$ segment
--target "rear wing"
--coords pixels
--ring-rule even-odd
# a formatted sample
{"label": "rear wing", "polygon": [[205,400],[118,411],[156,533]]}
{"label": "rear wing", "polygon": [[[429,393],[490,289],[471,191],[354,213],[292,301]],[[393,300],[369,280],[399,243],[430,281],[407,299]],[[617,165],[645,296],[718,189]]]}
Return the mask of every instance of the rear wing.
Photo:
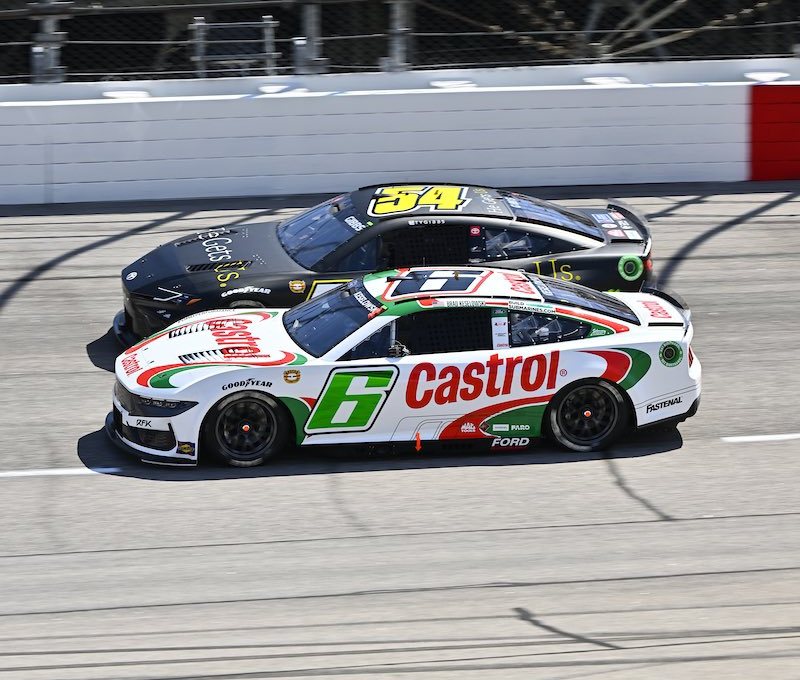
{"label": "rear wing", "polygon": [[[678,294],[673,291],[657,288],[644,286],[640,292],[649,294],[662,299],[671,304],[678,312],[682,318],[684,329],[687,330],[691,322],[691,312],[685,300]],[[659,325],[656,323],[651,323],[647,325]],[[672,325],[679,325],[673,323]]]}
{"label": "rear wing", "polygon": [[622,215],[627,225],[623,221],[622,226],[623,236],[611,234],[610,242],[626,242],[626,243],[639,241],[645,243],[645,255],[649,252],[652,243],[651,234],[645,218],[636,212],[632,206],[619,199],[609,199],[607,208],[613,216],[615,212]]}

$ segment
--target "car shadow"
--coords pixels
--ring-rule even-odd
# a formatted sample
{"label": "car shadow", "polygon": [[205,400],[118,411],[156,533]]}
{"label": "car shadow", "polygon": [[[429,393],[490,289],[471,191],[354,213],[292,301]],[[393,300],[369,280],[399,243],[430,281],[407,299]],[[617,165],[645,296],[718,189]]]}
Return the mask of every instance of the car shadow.
{"label": "car shadow", "polygon": [[77,445],[78,457],[85,466],[102,474],[157,481],[189,481],[292,476],[337,473],[464,467],[486,467],[575,463],[611,459],[637,458],[681,449],[683,441],[678,429],[635,432],[608,451],[584,454],[561,450],[543,441],[522,452],[489,452],[485,450],[464,451],[457,448],[445,450],[434,445],[426,446],[419,452],[374,453],[366,446],[349,448],[343,454],[341,446],[317,447],[295,450],[279,456],[264,465],[250,468],[236,468],[212,462],[202,462],[197,467],[187,468],[152,465],[138,461],[117,448],[101,429],[80,438]]}
{"label": "car shadow", "polygon": [[114,333],[113,328],[109,328],[109,330],[102,336],[91,342],[86,345],[86,353],[91,362],[94,366],[106,371],[113,373],[115,368],[115,362],[116,358],[123,350]]}

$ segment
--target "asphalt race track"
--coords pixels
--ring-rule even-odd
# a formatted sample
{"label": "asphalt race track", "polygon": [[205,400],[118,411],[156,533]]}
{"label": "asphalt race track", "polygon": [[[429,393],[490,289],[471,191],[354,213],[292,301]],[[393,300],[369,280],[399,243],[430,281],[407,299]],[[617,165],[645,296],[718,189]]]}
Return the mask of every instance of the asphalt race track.
{"label": "asphalt race track", "polygon": [[[161,241],[219,225],[273,218],[317,201],[318,197],[6,209],[0,219],[0,386],[0,680],[150,678],[458,678],[545,679],[800,678],[800,353],[800,276],[800,183],[579,188],[538,192],[579,205],[591,197],[622,196],[652,218],[657,269],[692,305],[697,336],[693,345],[705,368],[701,412],[674,433],[633,437],[605,456],[574,456],[544,446],[528,454],[459,457],[422,454],[417,458],[334,458],[305,454],[253,470],[158,468],[128,460],[106,442],[101,428],[110,403],[115,344],[107,329],[120,304],[119,270]],[[724,437],[766,438],[727,442]]]}

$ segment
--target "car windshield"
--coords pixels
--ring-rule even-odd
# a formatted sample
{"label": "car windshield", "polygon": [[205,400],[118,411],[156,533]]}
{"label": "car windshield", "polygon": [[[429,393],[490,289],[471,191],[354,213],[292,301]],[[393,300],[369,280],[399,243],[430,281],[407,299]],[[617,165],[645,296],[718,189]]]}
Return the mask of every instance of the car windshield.
{"label": "car windshield", "polygon": [[366,227],[354,214],[354,207],[349,195],[342,195],[316,206],[284,222],[278,227],[277,234],[282,246],[290,257],[307,269],[313,270],[321,260]]}
{"label": "car windshield", "polygon": [[574,284],[559,280],[549,278],[545,281],[542,277],[528,274],[528,277],[543,297],[546,302],[566,304],[597,312],[639,325],[638,317],[623,302],[612,296]]}
{"label": "car windshield", "polygon": [[517,219],[524,221],[529,221],[556,226],[591,237],[604,240],[603,231],[587,218],[579,213],[574,212],[552,203],[514,192],[501,191],[499,192],[511,209]]}
{"label": "car windshield", "polygon": [[361,280],[354,280],[297,306],[287,312],[282,319],[287,331],[295,343],[311,354],[318,357],[326,353],[362,326],[383,309],[382,305],[367,291]]}

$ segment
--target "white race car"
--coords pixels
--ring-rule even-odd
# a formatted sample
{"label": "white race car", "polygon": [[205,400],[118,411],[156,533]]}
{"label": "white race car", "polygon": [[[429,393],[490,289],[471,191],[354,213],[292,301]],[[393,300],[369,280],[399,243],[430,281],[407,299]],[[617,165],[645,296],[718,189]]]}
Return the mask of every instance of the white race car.
{"label": "white race car", "polygon": [[602,293],[571,283],[502,269],[414,267],[369,275],[345,284],[289,310],[242,309],[210,311],[189,317],[127,350],[117,359],[113,409],[107,419],[107,431],[118,444],[145,461],[194,466],[199,456],[220,458],[239,467],[259,464],[291,445],[391,443],[421,450],[432,441],[457,440],[464,446],[483,443],[491,451],[526,448],[535,437],[548,436],[572,451],[593,451],[607,447],[629,428],[663,422],[676,423],[695,414],[699,402],[701,365],[689,346],[693,333],[689,312],[677,299],[664,293]]}

